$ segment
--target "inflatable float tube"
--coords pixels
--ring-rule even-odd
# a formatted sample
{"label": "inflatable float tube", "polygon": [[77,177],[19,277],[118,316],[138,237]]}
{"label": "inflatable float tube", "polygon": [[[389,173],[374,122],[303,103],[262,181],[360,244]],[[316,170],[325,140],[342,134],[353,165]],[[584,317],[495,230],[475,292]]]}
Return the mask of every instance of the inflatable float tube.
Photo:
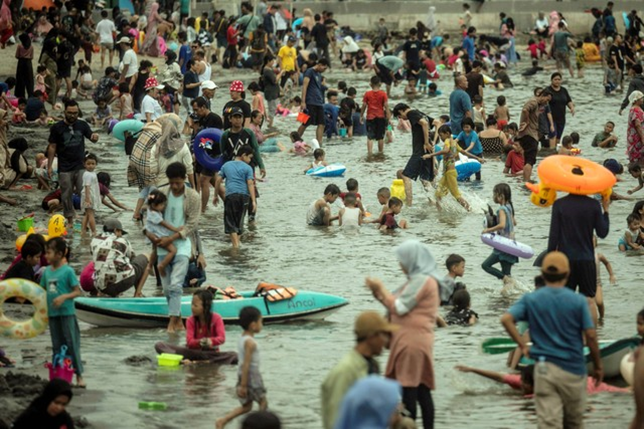
{"label": "inflatable float tube", "polygon": [[127,119],[119,122],[113,126],[112,131],[112,135],[121,142],[125,142],[125,137],[124,133],[128,131],[131,135],[139,132],[143,129],[144,123],[138,120],[134,119]]}
{"label": "inflatable float tube", "polygon": [[492,233],[486,233],[481,235],[481,239],[483,243],[490,246],[495,249],[520,258],[529,259],[533,257],[534,253],[533,249],[529,246],[498,234]]}
{"label": "inflatable float tube", "polygon": [[332,165],[325,166],[309,169],[306,173],[307,176],[322,177],[337,177],[341,176],[345,173],[346,169],[345,165],[339,164],[330,164]]}
{"label": "inflatable float tube", "polygon": [[[35,283],[24,279],[15,278],[7,280],[0,281],[0,335],[6,336],[16,339],[26,339],[34,337],[44,332],[48,325],[47,298],[47,291]],[[18,297],[29,301],[33,304],[35,311],[32,318],[21,322],[12,320],[5,315],[2,310],[5,301],[12,297]]]}
{"label": "inflatable float tube", "polygon": [[303,21],[303,18],[301,17],[299,18],[297,18],[294,22],[293,20],[292,29],[295,33],[297,31],[297,27],[301,25]]}
{"label": "inflatable float tube", "polygon": [[455,167],[457,174],[457,181],[464,181],[469,180],[472,175],[481,171],[481,165],[479,161],[465,157],[464,156],[459,158],[459,161],[455,162]]}
{"label": "inflatable float tube", "polygon": [[602,194],[604,198],[609,197],[616,182],[616,177],[608,169],[601,165],[584,158],[561,155],[552,155],[540,162],[537,170],[540,181],[538,185],[526,182],[526,187],[532,191],[531,201],[536,205],[543,207],[548,207],[554,203],[557,191],[580,195]]}
{"label": "inflatable float tube", "polygon": [[622,357],[620,364],[620,371],[622,378],[626,381],[629,386],[633,386],[634,376],[634,365],[635,367],[634,351]]}
{"label": "inflatable float tube", "polygon": [[[209,170],[216,172],[220,170],[224,163],[220,142],[223,133],[222,130],[214,128],[208,128],[199,132],[195,137],[193,144],[193,152],[198,163],[203,167]],[[206,152],[206,148],[212,150],[217,156],[213,158]]]}

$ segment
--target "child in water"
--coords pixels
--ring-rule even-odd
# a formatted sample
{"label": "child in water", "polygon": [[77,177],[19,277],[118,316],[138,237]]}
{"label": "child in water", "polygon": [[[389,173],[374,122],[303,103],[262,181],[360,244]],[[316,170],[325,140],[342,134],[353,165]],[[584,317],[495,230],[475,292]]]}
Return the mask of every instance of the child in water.
{"label": "child in water", "polygon": [[351,192],[344,195],[344,203],[345,207],[340,210],[338,215],[339,221],[339,225],[342,226],[357,227],[361,225],[363,221],[363,215],[361,209],[357,206],[358,202],[356,194]]}
{"label": "child in water", "polygon": [[640,190],[644,187],[644,174],[640,165],[636,163],[632,163],[628,165],[628,171],[632,177],[638,179],[638,186],[632,189],[627,191],[627,194],[630,195]]}
{"label": "child in water", "polygon": [[318,167],[328,166],[328,164],[325,160],[325,151],[322,149],[315,149],[313,153],[314,159],[304,171],[305,174],[309,169],[319,168]]}
{"label": "child in water", "polygon": [[558,150],[558,155],[563,155],[574,156],[573,150],[573,148],[574,150],[572,137],[568,135],[567,135],[562,138],[560,146]]}
{"label": "child in water", "polygon": [[624,252],[628,250],[638,250],[642,249],[642,245],[636,243],[640,237],[641,231],[640,229],[641,219],[639,215],[633,213],[627,216],[627,222],[628,228],[622,237],[620,237],[618,244],[619,251]]}
{"label": "child in water", "polygon": [[76,297],[81,296],[79,281],[73,269],[68,265],[69,249],[65,240],[61,237],[50,238],[46,245],[46,257],[49,265],[44,271],[39,284],[47,291],[48,312],[50,333],[52,342],[52,351],[54,355],[60,353],[62,345],[67,347],[67,353],[71,358],[77,382],[77,387],[82,388],[86,387],[82,377],[83,369],[81,354],[80,333],[75,313],[75,307],[73,301]]}
{"label": "child in water", "polygon": [[388,200],[388,209],[383,216],[381,220],[379,229],[382,231],[391,230],[399,228],[406,229],[408,226],[407,221],[403,219],[398,223],[395,218],[402,210],[403,203],[399,198],[393,197]]}
{"label": "child in water", "polygon": [[377,218],[366,221],[368,223],[380,223],[382,219],[386,213],[388,209],[388,202],[391,196],[390,188],[383,187],[378,190],[376,195],[379,203],[382,207],[380,214]]}
{"label": "child in water", "polygon": [[100,189],[97,175],[95,171],[97,164],[97,157],[92,154],[88,154],[85,159],[85,171],[82,178],[83,184],[81,195],[82,208],[84,209],[84,215],[82,221],[81,229],[83,236],[89,226],[92,236],[96,235],[96,230],[95,213],[101,205],[100,193]]}
{"label": "child in water", "polygon": [[[170,236],[181,231],[184,227],[176,228],[164,220],[164,213],[167,203],[167,196],[158,190],[152,190],[148,197],[148,206],[146,222],[146,231],[154,235],[155,239],[153,241],[153,253],[150,259],[150,264],[153,265],[157,258],[157,245],[161,238]],[[165,276],[165,269],[172,261],[177,253],[177,249],[175,245],[171,243],[162,248],[168,251],[163,260],[158,265],[158,269],[161,276]]]}
{"label": "child in water", "polygon": [[[514,228],[516,224],[514,208],[512,202],[510,186],[504,183],[500,183],[495,186],[493,190],[493,194],[494,202],[500,205],[496,213],[498,221],[497,225],[484,229],[482,233],[496,233],[506,238],[514,239]],[[489,257],[483,262],[482,266],[483,270],[499,279],[502,279],[505,287],[512,282],[511,272],[513,264],[518,263],[518,258],[514,256],[496,249],[494,249]],[[501,266],[501,271],[494,267],[498,262]]]}
{"label": "child in water", "polygon": [[446,260],[446,266],[448,273],[444,278],[441,284],[440,293],[441,291],[441,305],[454,305],[453,298],[456,288],[456,281],[458,277],[463,277],[465,270],[465,260],[461,255],[455,254],[450,254]]}
{"label": "child in water", "polygon": [[250,412],[252,410],[253,402],[257,402],[261,411],[267,410],[266,391],[259,368],[260,357],[258,345],[253,336],[261,331],[263,326],[262,316],[258,308],[248,306],[241,309],[239,316],[239,321],[241,326],[244,330],[242,336],[238,342],[238,349],[239,361],[242,363],[238,367],[237,395],[242,406],[233,410],[226,415],[216,421],[216,429],[222,429],[232,420],[237,417]]}
{"label": "child in water", "polygon": [[510,119],[510,114],[509,109],[506,105],[506,96],[498,96],[497,99],[497,106],[494,112],[494,116],[497,120],[497,125],[499,130],[503,130],[505,126],[509,123]]}
{"label": "child in water", "polygon": [[[603,294],[601,276],[601,268],[600,263],[603,264],[609,275],[609,281],[611,285],[615,285],[616,279],[610,263],[606,257],[603,254],[599,253],[595,250],[595,259],[597,275],[597,286],[595,298],[595,302],[597,306],[600,321],[604,319],[605,309],[603,298]],[[593,244],[596,250],[597,244],[597,239],[594,235],[593,240]]]}
{"label": "child in water", "polygon": [[453,325],[470,326],[475,324],[478,319],[478,314],[471,309],[470,306],[471,299],[468,291],[464,287],[454,293],[453,300],[454,304],[454,308],[449,312],[445,318],[446,325]]}

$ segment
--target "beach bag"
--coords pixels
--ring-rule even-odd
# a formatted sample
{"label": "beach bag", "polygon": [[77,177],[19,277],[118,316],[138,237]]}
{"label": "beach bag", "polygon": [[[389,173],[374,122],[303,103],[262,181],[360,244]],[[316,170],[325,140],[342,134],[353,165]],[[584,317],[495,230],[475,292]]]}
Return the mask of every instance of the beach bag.
{"label": "beach bag", "polygon": [[260,282],[256,288],[254,296],[260,296],[264,297],[267,301],[272,302],[276,302],[291,299],[297,295],[297,291],[296,289],[265,282]]}

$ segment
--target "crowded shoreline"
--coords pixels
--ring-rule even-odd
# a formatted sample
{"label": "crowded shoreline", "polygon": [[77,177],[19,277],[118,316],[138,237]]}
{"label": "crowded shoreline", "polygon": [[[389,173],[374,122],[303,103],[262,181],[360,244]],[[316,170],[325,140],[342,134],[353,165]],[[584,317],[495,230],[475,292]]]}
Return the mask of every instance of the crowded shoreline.
{"label": "crowded shoreline", "polygon": [[[348,241],[354,242],[360,237],[375,242],[380,250],[379,257],[371,263],[388,261],[392,267],[381,268],[374,264],[373,271],[362,269],[362,280],[357,277],[352,269],[351,282],[353,291],[348,293],[352,298],[351,305],[330,318],[331,321],[342,320],[341,326],[331,328],[336,332],[340,330],[344,332],[344,351],[350,347],[353,320],[362,309],[378,309],[372,300],[367,299],[363,285],[365,275],[379,274],[383,269],[386,273],[386,285],[401,284],[399,276],[392,269],[397,265],[390,250],[394,245],[412,238],[417,238],[429,244],[436,253],[435,257],[440,267],[449,254],[448,249],[454,245],[453,240],[425,230],[425,224],[434,219],[442,226],[448,237],[461,235],[449,231],[460,222],[472,229],[472,237],[464,238],[462,243],[456,244],[455,252],[464,254],[469,261],[468,246],[476,246],[478,250],[473,265],[468,264],[466,279],[473,303],[479,305],[487,301],[480,296],[476,296],[477,284],[486,285],[483,290],[496,297],[492,300],[495,310],[481,311],[477,308],[478,313],[486,313],[488,319],[483,322],[499,335],[501,331],[498,319],[522,293],[527,292],[531,289],[533,276],[538,273],[538,268],[528,268],[532,261],[520,263],[511,276],[517,279],[517,284],[503,288],[509,298],[499,298],[499,291],[506,281],[496,283],[484,274],[480,276],[471,272],[483,272],[477,265],[485,259],[484,255],[490,249],[479,243],[475,228],[480,228],[481,209],[494,202],[496,192],[492,189],[498,182],[508,182],[512,190],[515,204],[519,204],[518,220],[520,240],[529,242],[538,253],[545,249],[547,240],[544,240],[550,223],[547,219],[541,225],[542,231],[527,231],[526,214],[530,213],[535,219],[549,218],[545,210],[525,203],[531,198],[521,185],[520,179],[502,177],[502,164],[496,160],[496,156],[485,156],[487,162],[482,165],[482,182],[480,186],[473,175],[470,183],[458,182],[464,197],[472,208],[473,214],[468,214],[459,208],[449,195],[445,197],[445,206],[440,212],[433,208],[436,201],[433,187],[425,191],[419,182],[413,185],[413,202],[401,199],[401,218],[409,221],[409,230],[391,233],[383,232],[375,235],[377,228],[368,224],[359,228],[359,235],[351,239],[350,227],[338,230],[334,227],[319,233],[313,228],[304,226],[308,218],[307,209],[314,198],[320,196],[329,183],[334,183],[344,193],[346,180],[353,177],[360,182],[360,193],[364,202],[374,218],[382,211],[376,197],[382,187],[388,188],[396,177],[396,170],[402,170],[409,155],[413,132],[408,134],[397,128],[395,132],[394,143],[385,144],[384,148],[385,156],[376,155],[372,158],[363,158],[367,153],[364,143],[367,137],[353,135],[352,139],[346,140],[337,137],[331,140],[324,138],[318,139],[326,153],[326,158],[331,162],[341,161],[349,167],[344,178],[317,180],[300,175],[304,167],[318,161],[313,155],[314,147],[312,140],[317,137],[310,127],[306,133],[299,133],[310,149],[304,148],[308,152],[304,157],[278,152],[271,154],[261,153],[265,163],[267,182],[256,181],[261,197],[257,199],[258,211],[257,225],[250,229],[250,233],[241,234],[242,242],[239,251],[227,249],[235,242],[230,243],[226,237],[228,231],[224,230],[223,226],[226,221],[222,208],[223,199],[218,207],[213,208],[211,199],[207,198],[208,205],[205,214],[201,216],[201,225],[216,225],[211,232],[207,226],[199,226],[207,246],[204,252],[207,264],[214,263],[219,268],[215,271],[208,270],[207,284],[213,283],[219,285],[225,282],[220,276],[234,284],[239,284],[243,280],[250,283],[251,287],[238,287],[237,290],[251,290],[258,279],[285,286],[293,286],[294,279],[286,273],[296,274],[289,268],[283,273],[273,272],[270,268],[271,263],[270,252],[261,256],[260,261],[252,261],[258,256],[252,248],[260,243],[270,248],[276,245],[282,253],[297,255],[291,248],[288,252],[280,243],[299,243],[295,246],[308,246],[299,242],[308,242],[312,234],[323,242],[329,241],[336,250],[346,253]],[[601,163],[608,158],[613,158],[626,169],[621,175],[626,183],[621,184],[613,191],[623,196],[637,185],[637,181],[629,177],[627,157],[621,153],[626,148],[625,133],[625,117],[620,117],[615,113],[609,117],[614,121],[614,131],[618,138],[618,149],[603,153],[591,146],[590,142],[595,133],[601,131],[595,122],[575,122],[579,119],[569,117],[568,129],[581,132],[582,138],[579,147],[585,155]],[[109,171],[116,185],[110,190],[114,197],[126,208],[134,208],[137,204],[136,193],[126,186],[125,170],[127,166],[127,161],[122,161],[122,151],[115,157],[114,152],[123,150],[112,137],[100,130],[101,126],[91,126],[93,130],[99,131],[99,146],[95,146],[87,140],[86,147],[91,153],[93,148],[98,148],[98,171]],[[402,103],[413,110],[418,109],[429,116],[437,119],[441,115],[450,113],[449,96],[453,86],[451,71],[441,71],[442,77],[436,82],[445,95],[433,99],[422,95],[416,98],[411,97],[407,90],[413,85],[402,83],[392,87],[389,108],[395,116],[405,116],[405,108],[397,106]],[[520,125],[519,116],[523,102],[527,101],[535,85],[519,77],[519,72],[529,65],[524,58],[517,66],[508,68],[510,76],[516,88],[498,92],[490,87],[484,89],[486,106],[494,107],[497,96],[504,94],[510,107],[511,121]],[[238,75],[228,70],[222,70],[214,63],[215,76],[210,80],[218,87],[212,100],[212,111],[219,115],[224,112],[223,103],[228,100],[227,91],[242,92],[257,78],[253,71],[243,71],[242,87],[233,82]],[[614,250],[618,237],[625,228],[621,225],[635,202],[618,201],[611,204],[611,232],[605,244],[600,241],[600,247],[617,268],[621,262],[617,259],[624,256]],[[337,81],[344,80],[350,88],[354,82],[358,92],[357,103],[360,108],[362,96],[369,89],[365,83],[374,75],[371,71],[356,75],[341,69],[339,62],[335,56],[331,54],[331,71],[323,71],[329,80],[328,85],[331,89],[338,88],[342,91]],[[80,232],[71,227],[69,231],[73,252],[79,254],[82,260],[71,260],[70,264],[77,270],[76,274],[80,275],[85,263],[93,259],[87,248],[93,242],[91,230],[87,232],[87,237],[82,237]],[[137,229],[142,229],[142,224],[134,223],[131,219],[132,212],[123,212],[116,215],[121,225],[120,229],[128,231],[127,239],[132,241],[136,253],[147,253],[151,250],[149,244],[140,237]],[[290,134],[300,126],[293,117],[277,117],[273,131],[280,133],[278,139],[287,149],[293,147],[295,153],[303,147],[298,148],[297,140],[292,140]],[[300,277],[309,280],[295,286],[303,291],[310,289],[342,296],[345,291],[330,289],[320,282],[317,266],[308,274],[298,270]],[[263,218],[262,210],[271,206],[280,208],[280,204],[285,204],[288,213],[293,215],[283,222],[296,234],[290,238],[284,231],[280,231],[279,222]],[[579,94],[583,85],[576,84],[575,78],[564,77],[563,85],[569,87],[578,115],[584,113],[584,108],[594,101]],[[32,196],[36,191],[31,192],[13,190],[1,194],[16,198],[26,194],[34,207],[38,207],[40,211],[37,218],[41,228],[45,228],[49,218],[40,207],[40,197],[37,202]],[[297,181],[309,180],[315,180],[312,186],[308,181],[299,191],[294,191],[301,201],[284,202],[285,190]],[[623,329],[624,321],[620,320],[622,328],[618,329],[609,323],[609,338],[622,338],[635,334],[633,329]],[[616,112],[626,92],[627,83],[625,83],[624,92],[607,98],[605,106]],[[91,122],[96,105],[92,100],[79,102],[86,121]],[[591,80],[595,86],[604,78],[598,72],[601,66],[589,66],[584,82]],[[100,235],[107,219],[113,217],[105,213],[105,207],[98,211],[95,234]],[[292,419],[293,425],[299,427],[317,427],[318,423],[305,423],[301,420],[297,420],[297,411],[287,411],[287,422]],[[154,279],[149,279],[141,291],[147,296],[158,294],[161,290],[154,287]],[[632,280],[619,267],[615,270],[619,286],[628,285]],[[323,367],[321,376],[341,358],[343,352],[336,349],[333,360]],[[441,419],[440,397],[441,387],[445,383],[439,383],[435,396],[437,403],[437,422]],[[231,352],[235,350],[234,341],[237,331],[233,328],[234,334],[230,335],[224,349]],[[164,336],[158,331],[154,335],[157,339],[139,351],[144,354],[150,351],[156,340],[162,341]],[[262,335],[270,335],[272,329],[282,330],[268,324],[260,334],[258,342],[263,346]],[[543,72],[543,78],[537,78],[543,87],[550,85],[550,71]],[[345,208],[334,205],[330,206],[330,218],[337,216],[339,211],[351,206],[345,203]],[[81,335],[84,349],[89,340],[85,340],[87,325],[81,324]],[[236,399],[227,392],[226,409],[231,408]],[[453,372],[452,367],[460,362],[452,361],[450,365],[442,366],[442,372]],[[8,133],[12,137],[20,133],[21,128],[13,125]],[[608,312],[605,320],[610,321],[611,315],[618,307],[612,307],[607,303]],[[48,109],[55,115],[64,115],[67,107],[61,105],[61,111]],[[621,406],[632,406],[632,399],[618,400]],[[91,369],[88,373],[88,393],[93,387]],[[338,137],[342,128],[348,134],[346,122],[342,121],[337,130]],[[631,326],[639,309],[635,309],[626,326]],[[210,191],[210,198],[220,191],[217,183]],[[24,134],[40,135],[31,127],[27,127]],[[443,170],[442,165],[434,170],[438,181]],[[154,85],[150,85],[145,92],[157,90],[160,80]],[[613,289],[608,289],[607,302],[615,300],[617,296],[609,296]],[[49,129],[40,134],[43,140],[49,139]],[[638,257],[625,259],[628,264],[636,264]],[[185,114],[183,104],[179,108],[180,116],[183,122]],[[234,376],[230,373],[229,387],[233,387],[235,383]],[[452,336],[437,329],[437,343],[439,336]],[[280,255],[278,260],[287,267],[287,259]],[[375,180],[371,176],[375,173],[387,179]],[[246,96],[249,103],[255,95],[249,91]],[[230,119],[240,115],[235,111],[229,111]],[[257,276],[247,272],[248,268],[258,270]],[[280,415],[280,409],[271,405],[268,407]],[[45,145],[33,148],[46,153]],[[347,235],[347,240],[338,240],[338,234]],[[554,68],[554,64],[544,60],[546,67]],[[592,125],[592,131],[586,131],[582,126]],[[294,92],[301,95],[301,83]],[[134,290],[133,286],[125,295],[130,297]],[[80,216],[71,223],[82,223]],[[183,343],[183,332],[178,339],[179,344]],[[198,177],[194,177],[195,185],[202,180]],[[276,211],[272,214],[279,219],[280,211]],[[316,330],[315,324],[311,324],[307,329]],[[367,243],[360,243],[364,247],[364,251],[368,251]],[[257,177],[261,178],[260,166],[257,170]],[[222,415],[228,410],[220,410],[216,413]],[[271,109],[268,99],[264,107]],[[477,348],[474,344],[470,344],[472,352]],[[380,358],[383,371],[385,359]],[[476,280],[467,279],[471,275],[475,275]],[[536,171],[532,176],[533,181],[537,179]],[[445,315],[449,312],[440,309],[441,314]],[[210,84],[200,85],[207,90]],[[539,153],[540,161],[546,152]],[[96,67],[96,58],[94,58],[92,68]],[[430,200],[426,204],[424,192]],[[473,343],[479,343],[484,338],[479,338]],[[271,339],[269,348],[276,344]],[[7,350],[18,350],[9,345]],[[307,257],[303,268],[310,262]],[[452,44],[456,45],[460,43],[452,39]],[[204,422],[204,426],[214,424],[214,420],[208,424]],[[159,62],[158,69],[163,69],[163,65]],[[242,109],[241,118],[245,118],[245,113]],[[270,383],[266,382],[267,386],[272,393]],[[553,149],[560,153],[565,151],[561,149]],[[529,56],[529,50],[521,54]],[[91,421],[91,415],[86,413],[87,418]],[[339,194],[332,190],[331,196]],[[637,255],[636,250],[628,255]],[[80,398],[87,394],[81,391]],[[378,145],[374,145],[374,151],[378,150]],[[107,159],[103,170],[101,165]],[[24,180],[18,183],[32,183]],[[346,257],[347,262],[352,263],[350,258]],[[401,180],[405,181],[405,171]],[[623,275],[627,280],[622,283]],[[182,312],[183,317],[190,315]],[[522,96],[517,98],[519,90]],[[30,157],[36,154],[28,152]],[[266,274],[275,278],[266,278]],[[229,371],[223,367],[220,371]],[[269,380],[275,380],[274,374]],[[312,390],[317,390],[317,386],[313,386]],[[417,423],[421,424],[419,415]],[[113,228],[107,232],[115,232]],[[516,202],[524,199],[523,203]],[[94,75],[101,75],[100,71]],[[174,124],[177,129],[182,128]],[[438,126],[435,131],[440,132]],[[190,139],[184,136],[185,141]],[[397,215],[393,209],[392,214]],[[388,226],[387,222],[382,226]]]}

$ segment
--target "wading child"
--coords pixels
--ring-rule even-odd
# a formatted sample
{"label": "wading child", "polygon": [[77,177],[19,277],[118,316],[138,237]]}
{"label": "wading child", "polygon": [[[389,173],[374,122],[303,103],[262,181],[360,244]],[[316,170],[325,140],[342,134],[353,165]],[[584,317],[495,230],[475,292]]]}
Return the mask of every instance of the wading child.
{"label": "wading child", "polygon": [[309,169],[312,169],[324,166],[328,166],[328,164],[325,159],[325,151],[322,149],[315,149],[313,153],[314,159],[304,171],[305,174]]}
{"label": "wading child", "polygon": [[628,171],[632,177],[638,179],[638,186],[626,192],[630,195],[640,190],[644,187],[644,174],[640,165],[636,163],[632,163],[628,165]]}
{"label": "wading child", "polygon": [[514,143],[510,151],[508,152],[503,173],[510,176],[518,176],[523,174],[524,164],[525,166],[524,152],[522,146],[518,143]]}
{"label": "wading child", "polygon": [[428,97],[435,97],[440,96],[443,94],[441,90],[439,90],[436,83],[433,82],[428,85]]}
{"label": "wading child", "polygon": [[446,260],[446,267],[449,273],[442,279],[440,291],[441,305],[453,305],[453,296],[456,290],[456,281],[458,277],[463,277],[465,270],[465,259],[461,256],[457,254],[450,254]]}
{"label": "wading child", "polygon": [[595,260],[597,272],[597,288],[595,298],[595,302],[597,306],[600,321],[603,320],[605,312],[605,307],[603,299],[603,294],[601,276],[601,268],[600,263],[603,264],[609,275],[609,281],[611,285],[616,285],[616,279],[610,263],[606,257],[602,254],[597,252],[597,238],[593,236],[593,242],[595,249]]}
{"label": "wading child", "polygon": [[338,216],[332,216],[330,204],[333,204],[339,196],[340,190],[336,184],[330,184],[324,189],[324,197],[312,202],[307,212],[307,224],[310,226],[329,226],[333,221],[338,219]]}
{"label": "wading child", "polygon": [[76,386],[82,388],[86,387],[82,377],[83,371],[80,349],[81,349],[80,332],[75,314],[74,299],[81,295],[78,279],[74,271],[67,263],[69,252],[68,246],[62,237],[50,238],[46,245],[46,256],[49,266],[44,270],[40,284],[47,291],[48,313],[53,355],[60,353],[62,345],[67,347],[67,353],[71,358],[73,368],[76,375]]}
{"label": "wading child", "polygon": [[357,180],[353,178],[351,178],[346,181],[347,192],[340,192],[340,198],[344,201],[346,195],[350,193],[354,194],[357,200],[356,204],[364,216],[365,211],[362,202],[362,198],[359,192],[359,184]]}
{"label": "wading child", "polygon": [[344,203],[345,207],[340,210],[338,215],[339,219],[339,225],[347,227],[357,227],[361,225],[363,221],[363,215],[361,209],[357,207],[358,201],[356,194],[352,192],[345,194]]}
{"label": "wading child", "polygon": [[506,100],[505,96],[497,96],[497,106],[494,112],[494,116],[497,120],[497,125],[499,130],[503,130],[505,126],[510,122],[510,114],[509,109],[506,104]]}
{"label": "wading child", "polygon": [[458,158],[458,153],[461,152],[468,156],[478,160],[482,163],[485,162],[482,158],[479,158],[462,150],[452,138],[451,128],[446,125],[442,125],[438,131],[439,137],[444,143],[442,150],[434,153],[424,155],[422,159],[429,159],[443,155],[443,175],[440,180],[437,188],[435,194],[437,200],[436,203],[438,209],[441,210],[441,199],[449,193],[468,211],[471,209],[468,203],[461,195],[457,183],[457,173],[455,167],[455,163]]}
{"label": "wading child", "polygon": [[254,151],[250,145],[245,145],[240,147],[234,160],[225,163],[219,172],[217,177],[216,190],[220,186],[221,180],[225,180],[224,219],[225,233],[230,235],[233,248],[238,248],[240,244],[240,237],[243,232],[244,220],[247,210],[253,214],[256,206],[256,198],[253,169],[250,165],[253,157]]}
{"label": "wading child", "polygon": [[399,224],[394,217],[402,212],[402,202],[399,198],[393,197],[388,200],[388,209],[382,217],[380,223],[379,229],[382,231],[391,230],[399,228],[406,229],[408,226],[406,220],[401,220]]}
{"label": "wading child", "polygon": [[574,150],[572,137],[568,135],[567,135],[562,138],[561,143],[558,149],[558,153],[559,155],[563,155],[574,156],[573,150],[573,148]]}
{"label": "wading child", "polygon": [[257,402],[261,411],[267,410],[266,391],[259,368],[260,358],[258,346],[253,336],[261,331],[263,326],[262,316],[257,308],[248,306],[241,309],[239,316],[239,322],[244,331],[238,343],[238,352],[240,364],[238,370],[237,395],[242,406],[233,410],[225,416],[216,421],[216,429],[223,429],[225,425],[235,418],[244,414],[249,413],[252,409],[253,402]]}
{"label": "wading child", "polygon": [[643,249],[641,245],[637,243],[641,233],[640,227],[641,221],[640,215],[632,214],[628,215],[627,220],[628,229],[625,232],[623,236],[619,238],[618,245],[619,251],[624,252],[628,250],[638,250]]}
{"label": "wading child", "polygon": [[[464,151],[472,154],[477,157],[482,157],[483,151],[483,147],[477,133],[474,130],[475,125],[471,118],[466,118],[461,122],[462,130],[456,138],[457,143]],[[481,173],[480,169],[475,175],[476,180],[481,180]]]}
{"label": "wading child", "polygon": [[477,132],[483,131],[486,120],[486,114],[485,109],[483,105],[483,98],[479,95],[475,95],[473,98],[473,110],[474,118],[473,120],[475,127],[474,127]]}
{"label": "wading child", "polygon": [[[482,233],[495,233],[508,238],[514,239],[514,228],[516,224],[514,209],[512,202],[510,186],[504,183],[500,183],[495,186],[493,190],[494,203],[500,204],[496,214],[498,221],[497,225],[484,229]],[[512,265],[518,262],[517,257],[501,251],[494,249],[489,257],[483,262],[482,266],[483,270],[499,279],[502,279],[505,287],[512,282],[511,273]],[[499,263],[501,266],[501,272],[493,266]]]}
{"label": "wading child", "polygon": [[380,223],[383,217],[386,213],[388,209],[388,202],[390,198],[391,193],[389,188],[383,187],[378,190],[376,196],[379,203],[382,206],[381,211],[377,218],[373,219],[365,220],[365,223]]}
{"label": "wading child", "polygon": [[470,301],[471,301],[469,293],[464,287],[454,293],[453,299],[454,307],[445,317],[445,322],[449,325],[453,325],[470,326],[475,324],[478,319],[478,314],[470,308]]}
{"label": "wading child", "polygon": [[96,230],[95,213],[100,206],[101,201],[100,196],[100,189],[97,175],[95,171],[97,164],[97,157],[92,154],[88,154],[85,159],[85,171],[82,178],[83,184],[81,195],[81,207],[84,211],[84,215],[81,227],[82,234],[85,235],[89,226],[92,236],[96,235]]}
{"label": "wading child", "polygon": [[[157,259],[157,246],[161,238],[170,236],[181,231],[183,227],[177,228],[173,226],[163,218],[167,202],[167,196],[158,190],[154,190],[149,193],[147,202],[148,206],[146,221],[146,231],[154,235],[153,244],[153,252],[150,258],[150,269]],[[173,260],[177,253],[177,247],[171,242],[167,246],[163,247],[168,253],[157,267],[161,276],[165,276],[165,269]]]}
{"label": "wading child", "polygon": [[618,139],[618,137],[612,134],[615,126],[614,122],[609,121],[605,124],[603,132],[597,133],[594,138],[592,142],[593,147],[607,148],[611,148],[616,146]]}
{"label": "wading child", "polygon": [[381,79],[377,76],[373,76],[370,81],[371,90],[364,93],[361,111],[361,122],[363,122],[366,114],[367,142],[368,156],[371,156],[373,152],[373,140],[377,140],[379,153],[384,153],[384,139],[388,121],[390,120],[390,113],[388,105],[388,100],[386,92],[381,89]]}

